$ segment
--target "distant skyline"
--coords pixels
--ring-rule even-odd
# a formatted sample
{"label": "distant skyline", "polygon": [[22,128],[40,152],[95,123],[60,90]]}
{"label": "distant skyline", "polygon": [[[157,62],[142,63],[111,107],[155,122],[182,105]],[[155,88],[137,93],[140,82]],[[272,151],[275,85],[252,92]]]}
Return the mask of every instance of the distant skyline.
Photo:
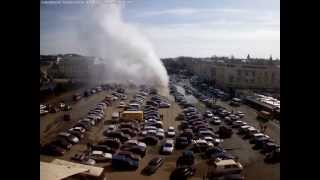
{"label": "distant skyline", "polygon": [[[149,40],[152,44],[156,53],[161,58],[182,56],[203,57],[210,57],[211,55],[245,58],[249,53],[252,58],[269,58],[270,54],[275,59],[280,57],[280,0],[243,0],[239,1],[235,0],[225,0],[221,1],[209,0],[165,0],[161,1],[151,0],[128,1],[123,10],[123,18],[125,22],[135,25]],[[85,17],[81,15],[89,10],[88,5],[47,5],[41,4],[40,33],[40,54],[52,54],[75,53],[95,56],[92,54],[87,54],[81,49],[77,49],[75,30],[77,23],[86,24]]]}

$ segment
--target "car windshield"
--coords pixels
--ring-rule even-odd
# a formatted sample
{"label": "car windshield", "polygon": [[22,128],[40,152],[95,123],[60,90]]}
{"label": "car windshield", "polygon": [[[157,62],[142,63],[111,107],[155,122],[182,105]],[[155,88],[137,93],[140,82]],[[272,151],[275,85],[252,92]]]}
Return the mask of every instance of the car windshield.
{"label": "car windshield", "polygon": [[163,146],[168,147],[172,147],[172,144],[168,143],[167,143]]}

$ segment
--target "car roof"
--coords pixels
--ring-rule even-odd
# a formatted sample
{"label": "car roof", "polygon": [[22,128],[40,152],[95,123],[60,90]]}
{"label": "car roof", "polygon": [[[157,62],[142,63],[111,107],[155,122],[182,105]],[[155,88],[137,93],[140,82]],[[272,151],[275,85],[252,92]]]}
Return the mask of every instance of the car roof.
{"label": "car roof", "polygon": [[170,143],[170,144],[174,143],[174,140],[172,139],[166,139],[166,142],[164,143]]}
{"label": "car roof", "polygon": [[236,165],[237,163],[232,159],[228,159],[226,160],[220,160],[215,162],[216,165],[219,166],[232,165]]}

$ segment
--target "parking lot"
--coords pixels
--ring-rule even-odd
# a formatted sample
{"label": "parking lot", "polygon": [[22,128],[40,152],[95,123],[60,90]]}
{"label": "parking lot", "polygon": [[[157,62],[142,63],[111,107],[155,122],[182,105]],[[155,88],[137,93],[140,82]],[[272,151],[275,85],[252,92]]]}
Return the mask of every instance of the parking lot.
{"label": "parking lot", "polygon": [[[120,180],[129,178],[148,179],[169,179],[171,172],[175,169],[177,158],[182,154],[183,150],[176,150],[170,155],[159,155],[160,146],[164,140],[155,146],[148,146],[146,156],[140,160],[138,169],[134,171],[113,171],[108,163],[100,164],[96,164],[96,166],[106,167],[104,173],[108,179]],[[248,141],[243,139],[235,133],[231,138],[223,140],[222,147],[226,149],[232,154],[238,157],[244,168],[243,173],[246,179],[255,180],[255,179],[268,180],[273,180],[280,179],[280,164],[266,164],[263,160],[265,156],[257,151],[252,149],[252,145]],[[110,95],[111,91],[103,91],[88,97],[84,98],[72,105],[71,121],[64,121],[63,116],[66,112],[60,112],[52,114],[48,114],[40,118],[40,143],[43,144],[50,142],[58,133],[72,127],[78,120],[86,116],[89,110],[94,107],[108,95]],[[107,107],[104,114],[105,119],[94,126],[78,144],[73,145],[71,149],[62,156],[57,158],[70,161],[70,158],[76,154],[85,151],[87,147],[87,143],[95,144],[104,138],[103,133],[105,129],[105,125],[110,123],[112,112],[119,111],[119,101],[115,101],[112,105]],[[180,122],[175,120],[178,114],[182,112],[181,107],[175,102],[173,97],[171,96],[167,98],[172,107],[161,109],[159,111],[163,116],[163,129],[167,130],[170,125],[177,129]],[[153,157],[160,156],[165,157],[165,163],[157,170],[155,174],[148,176],[141,175],[142,170]],[[195,162],[196,174],[189,179],[202,179],[207,173],[208,167],[205,161],[196,155],[196,164]],[[257,113],[252,108],[242,105],[234,111],[240,110],[246,114],[244,121],[254,126],[258,127],[258,123],[255,119]],[[275,123],[274,128],[271,124],[266,133],[276,141],[280,145],[280,128]],[[130,88],[126,90],[129,100],[137,92],[138,88]],[[217,101],[218,104],[232,111],[232,109],[227,102]],[[202,113],[206,110],[205,106],[199,101],[196,106]],[[56,157],[40,155],[41,160],[45,161],[49,161]],[[219,126],[209,125],[217,132]]]}

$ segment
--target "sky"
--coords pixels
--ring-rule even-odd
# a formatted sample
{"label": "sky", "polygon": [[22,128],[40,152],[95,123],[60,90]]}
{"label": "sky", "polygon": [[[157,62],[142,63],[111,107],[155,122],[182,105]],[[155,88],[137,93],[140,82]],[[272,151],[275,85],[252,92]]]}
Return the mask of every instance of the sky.
{"label": "sky", "polygon": [[[125,22],[133,25],[149,40],[158,56],[162,58],[182,56],[203,57],[209,57],[213,55],[222,56],[232,56],[243,58],[250,54],[250,57],[267,58],[271,55],[275,58],[280,58],[280,0],[169,0],[128,0],[123,2],[122,16]],[[94,54],[86,54],[87,52],[78,46],[76,38],[79,38],[77,32],[81,26],[90,26],[90,22],[87,21],[86,17],[93,9],[90,7],[105,3],[110,3],[111,0],[101,0],[94,5],[77,3],[69,4],[50,4],[42,3],[40,10],[40,48],[40,54],[77,53],[94,56]],[[92,32],[93,37],[96,32]]]}

